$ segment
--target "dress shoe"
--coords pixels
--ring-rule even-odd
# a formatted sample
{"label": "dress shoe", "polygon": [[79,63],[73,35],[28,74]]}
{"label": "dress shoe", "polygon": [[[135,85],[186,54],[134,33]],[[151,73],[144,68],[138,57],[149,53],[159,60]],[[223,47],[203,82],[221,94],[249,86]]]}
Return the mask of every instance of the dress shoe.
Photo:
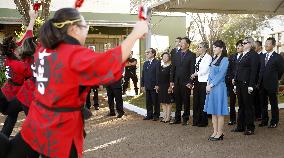
{"label": "dress shoe", "polygon": [[107,116],[115,116],[117,114],[113,113],[108,113]]}
{"label": "dress shoe", "polygon": [[125,115],[122,113],[120,114],[118,114],[117,118],[121,118]]}
{"label": "dress shoe", "polygon": [[262,122],[257,126],[261,127],[268,126],[268,123]]}
{"label": "dress shoe", "polygon": [[182,124],[184,126],[188,125],[188,121],[183,121]]}
{"label": "dress shoe", "polygon": [[218,141],[223,140],[224,134],[220,135],[222,136],[216,138],[216,137],[211,138],[210,140],[213,141]]}
{"label": "dress shoe", "polygon": [[232,129],[231,132],[244,132],[244,129],[234,128],[236,129]]}
{"label": "dress shoe", "polygon": [[277,126],[277,124],[276,123],[272,123],[267,127],[270,128],[276,128]]}
{"label": "dress shoe", "polygon": [[196,126],[201,127],[207,127],[208,126],[208,122],[206,125],[206,123],[204,124],[199,124]]}
{"label": "dress shoe", "polygon": [[179,120],[175,120],[171,122],[169,123],[171,124],[180,124],[182,122]]}
{"label": "dress shoe", "polygon": [[153,120],[154,121],[158,121],[160,119],[158,117],[154,117]]}
{"label": "dress shoe", "polygon": [[164,123],[169,123],[170,121],[171,120],[168,120],[164,121]]}
{"label": "dress shoe", "polygon": [[252,130],[246,130],[244,133],[244,135],[253,135],[254,133],[254,131]]}
{"label": "dress shoe", "polygon": [[154,118],[150,117],[147,117],[147,116],[142,119],[144,120],[152,120]]}
{"label": "dress shoe", "polygon": [[254,120],[256,121],[262,121],[262,119],[263,118],[259,117]]}
{"label": "dress shoe", "polygon": [[230,121],[229,120],[228,125],[232,125],[236,124],[236,121]]}
{"label": "dress shoe", "polygon": [[198,123],[193,123],[192,126],[198,126]]}

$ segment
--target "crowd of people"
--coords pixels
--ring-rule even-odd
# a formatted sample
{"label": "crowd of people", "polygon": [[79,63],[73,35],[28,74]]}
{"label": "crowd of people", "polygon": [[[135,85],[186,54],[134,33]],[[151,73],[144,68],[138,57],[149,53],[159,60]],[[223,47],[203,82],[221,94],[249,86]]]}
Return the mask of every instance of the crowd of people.
{"label": "crowd of people", "polygon": [[[136,95],[138,94],[138,79],[136,74],[137,60],[131,56],[134,43],[148,32],[148,24],[145,20],[137,22],[132,32],[118,47],[111,49],[104,53],[97,53],[89,48],[84,47],[89,28],[84,19],[76,9],[70,8],[64,8],[55,12],[54,16],[43,24],[40,30],[40,35],[37,41],[33,36],[33,28],[37,15],[36,11],[30,11],[30,23],[24,36],[18,43],[13,36],[5,37],[0,47],[2,54],[5,58],[4,65],[7,80],[1,88],[0,95],[0,112],[7,116],[0,134],[0,157],[14,158],[23,157],[35,158],[40,157],[54,157],[69,158],[82,157],[83,143],[86,134],[84,130],[84,122],[92,113],[88,110],[91,106],[90,97],[91,89],[94,94],[94,109],[99,111],[98,94],[98,85],[106,85],[108,101],[110,111],[108,116],[116,116],[120,119],[124,115],[122,95],[126,93],[130,78],[133,82]],[[249,37],[239,40],[236,44],[237,52],[227,57],[226,43],[221,40],[216,40],[213,44],[211,54],[208,43],[202,42],[198,44],[198,52],[194,53],[189,49],[191,42],[187,37],[182,38],[178,37],[175,42],[175,47],[169,52],[162,53],[161,60],[156,58],[157,54],[156,50],[152,48],[145,51],[146,60],[143,65],[141,79],[141,91],[145,93],[147,114],[143,120],[159,121],[162,106],[163,114],[161,122],[175,124],[189,125],[191,92],[193,92],[193,115],[192,126],[204,127],[208,126],[209,114],[212,118],[213,132],[207,139],[211,141],[224,140],[224,116],[230,115],[229,125],[237,125],[231,132],[242,132],[246,135],[254,135],[255,127],[255,121],[261,121],[259,127],[277,128],[279,122],[278,93],[279,81],[284,71],[284,59],[273,50],[276,44],[275,38],[270,37],[265,41],[265,52],[262,47],[262,42]],[[19,113],[22,109],[27,116],[19,133],[14,138],[9,139]],[[271,119],[269,123],[268,110],[268,99],[271,106]],[[171,119],[172,105],[175,104],[175,116]],[[238,116],[235,110],[237,99],[238,101]],[[230,104],[228,109],[228,95],[230,99]],[[125,70],[124,76],[122,84],[122,74]],[[116,113],[113,105],[116,104]]]}

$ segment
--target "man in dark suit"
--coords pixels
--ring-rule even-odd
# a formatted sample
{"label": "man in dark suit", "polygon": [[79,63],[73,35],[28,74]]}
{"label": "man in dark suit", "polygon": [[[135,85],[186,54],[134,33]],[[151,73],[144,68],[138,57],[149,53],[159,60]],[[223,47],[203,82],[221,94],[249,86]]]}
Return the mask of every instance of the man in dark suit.
{"label": "man in dark suit", "polygon": [[173,58],[178,52],[180,48],[180,43],[182,38],[181,37],[177,37],[175,40],[175,48],[172,49],[170,53],[171,57],[172,61],[173,59]]}
{"label": "man in dark suit", "polygon": [[91,91],[93,91],[94,97],[93,95],[93,100],[94,104],[93,105],[95,109],[95,110],[99,110],[98,95],[98,90],[99,86],[95,86],[91,87],[91,88],[87,96],[86,101],[86,106],[89,110],[91,107],[91,100],[90,102],[91,95]]}
{"label": "man in dark suit", "polygon": [[276,128],[278,124],[279,120],[279,115],[278,100],[277,96],[278,90],[278,81],[281,77],[283,73],[284,67],[284,63],[283,59],[279,54],[272,50],[275,47],[276,43],[275,39],[270,37],[266,40],[265,45],[266,55],[261,57],[261,64],[259,76],[260,94],[262,109],[262,120],[261,124],[259,124],[260,127],[267,126],[269,118],[268,117],[268,98],[271,105],[271,108],[272,118],[270,122],[269,128]]}
{"label": "man in dark suit", "polygon": [[180,124],[181,122],[181,115],[182,105],[184,105],[183,121],[183,125],[187,125],[189,123],[187,123],[189,119],[190,113],[190,97],[192,85],[191,75],[194,74],[195,66],[196,55],[189,50],[189,47],[191,42],[188,38],[184,37],[186,38],[182,38],[180,45],[180,49],[175,55],[172,63],[172,67],[170,79],[171,83],[171,87],[174,87],[175,101],[176,105],[175,120],[172,121],[171,124]]}
{"label": "man in dark suit", "polygon": [[108,98],[108,102],[110,111],[108,115],[109,116],[115,116],[116,114],[115,115],[114,102],[114,98],[115,100],[116,106],[116,110],[118,114],[117,117],[118,118],[119,118],[123,117],[124,113],[125,113],[123,109],[122,89],[122,81],[121,79],[111,84],[106,86],[107,94]]}
{"label": "man in dark suit", "polygon": [[[261,105],[259,96],[260,96],[259,86],[258,84],[254,90],[254,100],[253,104],[254,102],[255,114],[255,120],[257,121],[261,121]],[[262,51],[263,47],[262,46],[262,42],[260,41],[255,41],[255,48],[256,46],[255,50],[259,57],[259,61],[257,75],[258,73],[257,78],[256,80],[258,81],[259,74],[260,68],[260,60],[264,54]]]}
{"label": "man in dark suit", "polygon": [[238,114],[237,128],[232,131],[235,132],[244,132],[245,135],[250,135],[254,134],[255,127],[254,122],[254,113],[253,96],[253,92],[255,85],[256,87],[256,82],[257,70],[259,61],[257,53],[255,53],[254,48],[254,40],[250,37],[246,37],[243,41],[243,52],[242,56],[237,65],[236,74],[236,75],[234,79],[236,87],[236,93],[237,91],[239,109]]}
{"label": "man in dark suit", "polygon": [[242,40],[239,40],[236,44],[237,53],[233,54],[229,57],[229,64],[226,79],[228,89],[229,93],[230,101],[230,120],[228,123],[228,125],[232,125],[236,124],[236,113],[235,109],[236,103],[236,94],[234,91],[234,86],[232,82],[236,74],[236,67],[237,63],[242,56],[243,49]]}
{"label": "man in dark suit", "polygon": [[[155,58],[156,54],[156,50],[152,48],[150,48],[150,49],[146,51],[146,55],[147,61],[144,62],[142,73],[141,82],[141,89],[146,92],[146,103],[147,115],[148,116],[144,117],[144,120],[149,120],[153,119],[153,121],[155,121],[159,120],[160,112],[160,106],[158,100],[158,95],[157,91],[158,87],[158,71],[160,62],[156,59]],[[154,113],[153,110],[153,106],[154,108]]]}

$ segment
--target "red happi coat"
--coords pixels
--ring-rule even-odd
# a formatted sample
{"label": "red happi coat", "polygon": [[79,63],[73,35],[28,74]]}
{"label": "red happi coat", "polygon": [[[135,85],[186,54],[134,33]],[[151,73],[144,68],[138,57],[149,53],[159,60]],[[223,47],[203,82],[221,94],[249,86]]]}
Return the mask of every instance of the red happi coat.
{"label": "red happi coat", "polygon": [[[3,93],[8,101],[11,101],[15,96],[21,87],[21,86],[26,78],[28,78],[32,76],[32,71],[31,73],[30,65],[25,63],[25,62],[14,59],[8,58],[6,58],[4,64],[4,65],[6,69],[5,75],[7,80],[1,88],[2,93]],[[26,38],[31,37],[33,36],[33,32],[30,30],[28,30],[24,36],[21,41],[17,42],[17,45],[21,46],[23,42]]]}
{"label": "red happi coat", "polygon": [[[35,90],[34,78],[32,77],[28,78],[30,79],[25,80],[23,84],[19,90],[16,96],[19,101],[24,105],[27,107],[30,107],[31,102],[34,100],[34,88]],[[33,61],[33,57],[28,57],[30,58],[25,58],[23,61],[30,66],[31,66],[34,60]]]}
{"label": "red happi coat", "polygon": [[54,158],[69,158],[70,151],[72,143],[74,143],[79,157],[82,157],[83,147],[83,123],[82,116],[80,111],[66,112],[56,112],[46,108],[46,107],[53,108],[80,107],[84,104],[87,93],[86,87],[96,85],[105,84],[120,79],[121,77],[124,65],[122,61],[121,47],[115,48],[104,53],[95,53],[89,49],[81,46],[62,43],[54,50],[39,48],[35,55],[35,64],[32,68],[36,77],[35,99],[31,104],[28,115],[22,127],[21,134],[26,143],[28,143],[33,149],[46,156]]}
{"label": "red happi coat", "polygon": [[4,64],[6,68],[6,72],[5,72],[7,80],[1,88],[2,93],[4,94],[7,100],[7,101],[11,101],[15,96],[26,78],[28,78],[32,76],[32,72],[28,64],[18,60],[7,58],[6,59]]}

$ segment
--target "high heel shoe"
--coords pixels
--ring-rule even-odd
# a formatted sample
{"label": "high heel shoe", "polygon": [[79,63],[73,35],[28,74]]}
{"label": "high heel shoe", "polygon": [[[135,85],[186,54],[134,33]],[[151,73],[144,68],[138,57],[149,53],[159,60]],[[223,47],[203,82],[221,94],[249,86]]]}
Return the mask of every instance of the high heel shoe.
{"label": "high heel shoe", "polygon": [[212,136],[212,135],[208,137],[208,140],[210,140],[216,136]]}
{"label": "high heel shoe", "polygon": [[209,140],[213,141],[216,141],[223,140],[224,135],[223,133],[220,137],[216,138],[214,137]]}

